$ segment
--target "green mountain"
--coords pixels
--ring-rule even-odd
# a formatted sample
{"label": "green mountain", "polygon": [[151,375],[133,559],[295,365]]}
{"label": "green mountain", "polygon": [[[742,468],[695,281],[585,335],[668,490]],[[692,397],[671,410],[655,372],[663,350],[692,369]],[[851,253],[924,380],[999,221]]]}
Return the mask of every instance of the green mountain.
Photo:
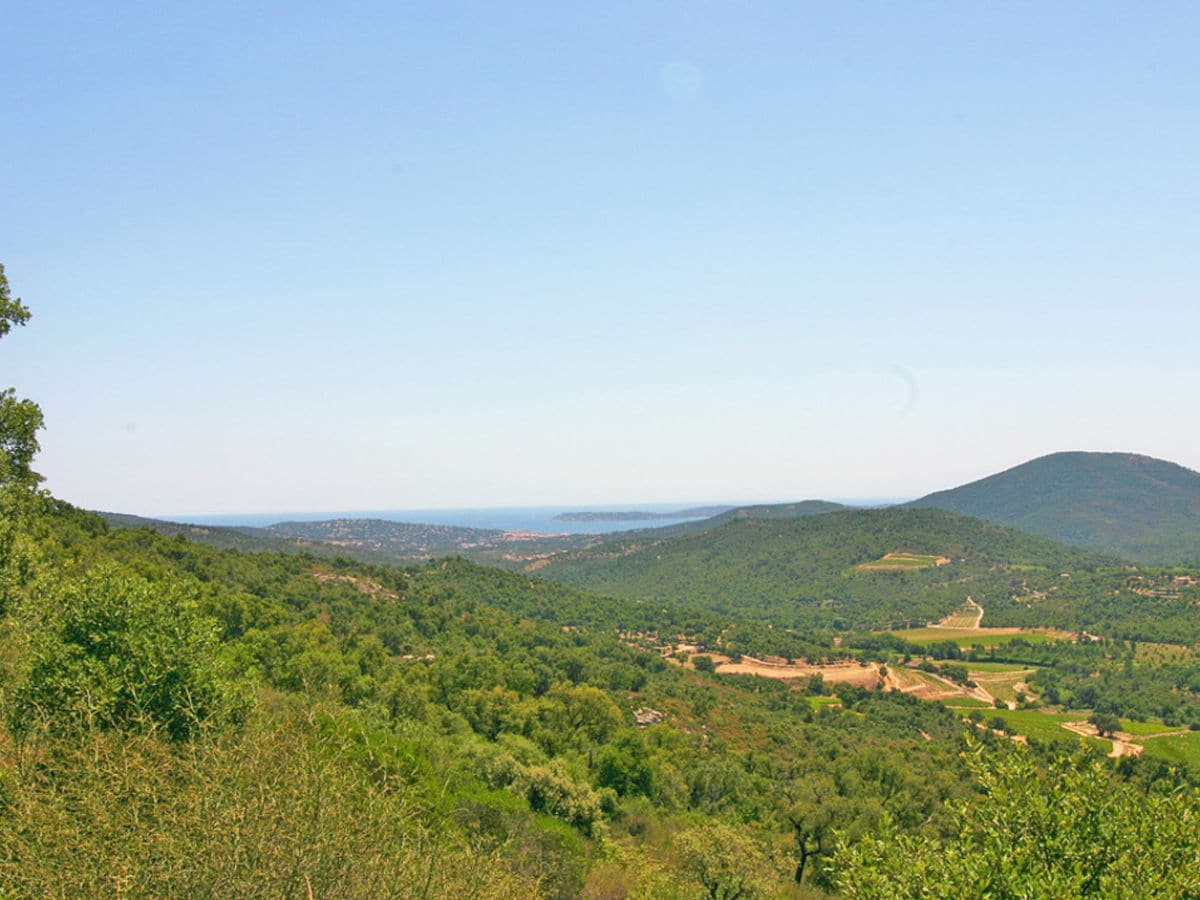
{"label": "green mountain", "polygon": [[[1008,528],[943,511],[896,508],[873,510],[844,509],[798,518],[777,518],[778,508],[766,508],[771,517],[763,518],[747,512],[708,529],[670,538],[622,536],[594,547],[559,554],[532,566],[539,576],[616,597],[691,605],[743,618],[747,617],[797,627],[845,629],[921,623],[940,618],[971,595],[986,602],[1018,594],[1031,579],[1057,577],[1062,571],[1098,566],[1107,561],[1094,554]],[[889,554],[917,554],[916,562],[884,559]]]}
{"label": "green mountain", "polygon": [[1200,474],[1181,466],[1145,456],[1125,453],[1062,452],[1045,456],[969,484],[928,495],[908,505],[918,507],[936,508],[973,516],[1082,547],[1143,562],[1165,564],[1200,564]]}

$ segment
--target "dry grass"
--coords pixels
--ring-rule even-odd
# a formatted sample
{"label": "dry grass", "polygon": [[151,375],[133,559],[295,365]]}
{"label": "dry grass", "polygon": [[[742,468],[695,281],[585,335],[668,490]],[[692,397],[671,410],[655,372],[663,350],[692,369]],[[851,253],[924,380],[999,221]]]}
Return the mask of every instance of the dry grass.
{"label": "dry grass", "polygon": [[476,896],[498,898],[537,894],[538,880],[512,873],[500,861],[455,842],[406,785],[411,775],[388,765],[371,766],[350,744],[328,733],[317,717],[290,714],[258,720],[243,733],[180,746],[145,737],[96,732],[71,741],[48,741],[18,749],[0,746],[0,780],[7,800],[0,840],[0,883],[4,897],[159,896],[284,897]]}

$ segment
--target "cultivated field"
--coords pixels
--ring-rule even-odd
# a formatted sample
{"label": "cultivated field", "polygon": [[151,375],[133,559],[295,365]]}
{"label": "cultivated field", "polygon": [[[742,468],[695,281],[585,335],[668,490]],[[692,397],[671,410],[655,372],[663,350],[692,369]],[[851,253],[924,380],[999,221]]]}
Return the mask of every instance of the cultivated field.
{"label": "cultivated field", "polygon": [[980,629],[984,612],[982,607],[968,596],[967,602],[937,623],[936,627],[950,629]]}
{"label": "cultivated field", "polygon": [[990,671],[976,667],[975,663],[969,663],[969,678],[993,697],[1004,701],[1011,706],[1017,702],[1017,694],[1020,693],[1030,699],[1035,699],[1025,683],[1037,670],[1033,668],[1014,667],[1004,671]]}
{"label": "cultivated field", "polygon": [[899,552],[889,552],[878,560],[857,565],[857,569],[865,571],[892,571],[915,570],[940,566],[949,564],[951,560],[947,557],[934,555]]}
{"label": "cultivated field", "polygon": [[937,626],[932,626],[924,628],[898,629],[888,632],[914,644],[927,644],[954,640],[962,649],[974,646],[990,647],[1003,645],[1019,638],[1031,644],[1049,643],[1059,640],[1074,640],[1075,634],[1050,628],[1028,629],[1013,627],[979,628],[948,628]]}

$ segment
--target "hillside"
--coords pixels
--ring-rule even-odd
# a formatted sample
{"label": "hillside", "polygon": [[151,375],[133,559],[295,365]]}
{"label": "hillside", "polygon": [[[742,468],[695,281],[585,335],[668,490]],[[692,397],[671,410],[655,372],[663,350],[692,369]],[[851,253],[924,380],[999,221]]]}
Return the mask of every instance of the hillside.
{"label": "hillside", "polygon": [[1065,452],[1042,457],[980,480],[920,498],[908,506],[941,509],[984,519],[1081,547],[1142,562],[1164,564],[1200,564],[1200,474],[1176,464],[1136,454]]}
{"label": "hillside", "polygon": [[[1007,598],[1035,575],[1099,565],[1105,560],[1090,553],[990,523],[942,511],[892,508],[880,510],[843,510],[792,519],[744,517],[702,531],[671,538],[619,538],[592,548],[560,554],[536,565],[537,575],[614,596],[692,605],[741,617],[750,617],[792,626],[844,629],[936,620],[973,593],[978,599]],[[899,552],[949,558],[948,565],[891,566],[882,558]]]}
{"label": "hillside", "polygon": [[273,536],[264,529],[199,525],[175,522],[122,513],[96,510],[95,514],[107,521],[112,527],[120,529],[133,529],[148,528],[159,534],[169,537],[181,535],[188,540],[221,548],[250,552],[312,552],[319,553],[325,548],[308,546],[297,540]]}
{"label": "hillside", "polygon": [[707,521],[711,524],[718,524],[745,519],[794,519],[847,509],[846,505],[822,500],[805,500],[797,502],[774,504],[761,504],[738,507],[724,512]]}
{"label": "hillside", "polygon": [[579,539],[569,535],[546,535],[469,527],[397,522],[379,519],[336,519],[316,522],[284,522],[268,526],[262,530],[271,536],[327,543],[351,551],[372,554],[379,559],[408,560],[450,555],[489,556],[499,554],[520,559],[529,554],[549,548],[557,550],[579,543]]}
{"label": "hillside", "polygon": [[338,519],[310,522],[283,522],[261,527],[228,527],[186,524],[114,512],[98,512],[111,526],[121,529],[148,528],[167,537],[181,535],[189,540],[223,549],[232,549],[247,552],[296,552],[328,557],[341,556],[369,563],[404,563],[443,556],[458,555],[499,564],[519,565],[546,554],[584,545],[596,539],[589,535],[540,535],[491,529],[399,522],[377,519]]}
{"label": "hillside", "polygon": [[[737,877],[753,877],[759,894],[784,895],[793,880],[831,885],[832,829],[867,822],[883,808],[913,834],[939,819],[943,800],[968,796],[958,752],[962,723],[942,707],[842,684],[835,698],[819,683],[799,692],[782,683],[723,681],[627,643],[615,628],[724,631],[731,623],[688,612],[687,623],[656,607],[613,601],[459,559],[398,569],[288,553],[232,553],[140,529],[112,529],[96,516],[32,498],[21,502],[16,544],[0,544],[0,584],[15,588],[0,612],[0,882],[11,897],[101,895],[119,887],[136,895],[394,896],[421,882],[432,896],[535,897],[700,895],[712,859],[727,851]],[[803,799],[807,784],[839,783],[837,815],[820,817]],[[788,852],[798,828],[812,841]],[[903,756],[903,769],[880,762]]]}
{"label": "hillside", "polygon": [[[372,518],[342,518],[319,521],[286,521],[262,527],[226,527],[185,524],[115,512],[96,512],[114,527],[125,529],[148,528],[166,536],[183,535],[186,539],[221,548],[252,552],[303,552],[321,556],[340,556],[372,563],[401,563],[453,555],[508,568],[522,568],[556,553],[591,547],[613,539],[614,534],[542,534],[494,529],[401,522]],[[844,508],[837,504],[813,500],[794,503],[734,508],[699,508],[683,511],[698,515],[718,509],[719,515],[661,526],[635,528],[620,533],[624,539],[663,539],[694,533],[742,518],[793,518]]]}

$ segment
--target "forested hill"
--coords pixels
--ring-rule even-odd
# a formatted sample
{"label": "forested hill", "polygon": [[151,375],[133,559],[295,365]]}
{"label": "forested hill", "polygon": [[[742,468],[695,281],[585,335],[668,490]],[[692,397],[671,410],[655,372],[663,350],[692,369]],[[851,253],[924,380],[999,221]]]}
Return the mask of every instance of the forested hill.
{"label": "forested hill", "polygon": [[822,500],[805,500],[790,503],[749,505],[735,508],[724,512],[708,520],[709,525],[723,524],[727,522],[745,519],[792,519],[847,509],[846,505]]}
{"label": "forested hill", "polygon": [[[226,549],[275,552],[304,552],[322,556],[340,556],[372,563],[401,563],[456,554],[484,563],[517,569],[553,553],[590,547],[613,539],[613,534],[539,534],[492,529],[403,522],[369,518],[342,518],[319,521],[282,522],[262,527],[227,527],[186,524],[113,512],[97,512],[112,526],[123,529],[148,528],[166,536],[182,535],[189,540]],[[845,508],[838,504],[815,500],[792,503],[729,508],[712,517],[654,527],[643,527],[621,532],[624,539],[664,539],[705,530],[741,518],[793,518]]]}
{"label": "forested hill", "polygon": [[589,535],[539,535],[490,529],[402,522],[363,518],[346,518],[309,522],[283,522],[261,527],[227,527],[185,524],[113,512],[98,512],[111,525],[120,529],[148,528],[166,536],[181,535],[189,540],[221,548],[253,552],[297,552],[329,557],[339,556],[371,563],[402,563],[451,555],[460,555],[487,562],[517,564],[547,553],[582,546],[596,539]]}
{"label": "forested hill", "polygon": [[1176,464],[1136,454],[1065,452],[1041,457],[1008,470],[953,489],[930,494],[908,505],[943,509],[988,520],[1089,549],[1152,564],[1200,564],[1200,474]]}
{"label": "forested hill", "polygon": [[[973,592],[977,599],[1008,598],[1032,578],[1113,562],[1091,553],[991,523],[938,510],[891,508],[876,510],[844,510],[792,519],[741,518],[701,532],[668,539],[614,540],[593,548],[561,554],[537,565],[537,575],[613,596],[689,604],[730,614],[804,627],[859,628],[939,618]],[[884,557],[896,553],[927,555],[927,564],[910,565]]]}
{"label": "forested hill", "polygon": [[106,520],[110,526],[120,529],[138,529],[147,528],[167,537],[182,536],[188,540],[225,549],[234,549],[245,552],[309,552],[320,555],[324,549],[328,555],[336,552],[336,548],[312,545],[296,539],[273,536],[264,529],[254,528],[210,526],[175,522],[123,513],[96,510],[95,514]]}

